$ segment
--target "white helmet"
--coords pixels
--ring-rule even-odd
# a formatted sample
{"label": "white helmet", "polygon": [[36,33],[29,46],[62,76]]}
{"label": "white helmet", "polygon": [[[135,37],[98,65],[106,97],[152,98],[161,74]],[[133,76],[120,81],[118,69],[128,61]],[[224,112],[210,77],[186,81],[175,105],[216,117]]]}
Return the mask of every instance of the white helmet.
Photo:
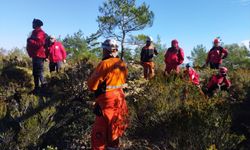
{"label": "white helmet", "polygon": [[149,36],[148,36],[146,40],[148,42],[153,42],[153,38]]}
{"label": "white helmet", "polygon": [[53,35],[49,35],[49,38],[51,39],[55,39],[57,38]]}
{"label": "white helmet", "polygon": [[50,35],[49,38],[50,42],[53,43],[56,41],[56,37],[54,35]]}
{"label": "white helmet", "polygon": [[118,45],[116,40],[112,39],[109,39],[105,40],[102,44],[102,48],[106,50],[112,51],[113,50],[118,50]]}

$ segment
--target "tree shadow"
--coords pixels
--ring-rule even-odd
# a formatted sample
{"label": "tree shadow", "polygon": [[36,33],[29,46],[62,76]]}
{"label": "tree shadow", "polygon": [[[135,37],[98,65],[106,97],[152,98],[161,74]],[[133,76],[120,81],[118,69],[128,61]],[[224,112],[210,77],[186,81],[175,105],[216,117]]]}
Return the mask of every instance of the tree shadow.
{"label": "tree shadow", "polygon": [[[60,99],[59,97],[52,97],[51,100],[47,101],[46,102],[41,104],[37,107],[33,109],[29,109],[26,113],[20,116],[15,118],[10,114],[10,110],[8,108],[5,117],[0,120],[0,132],[5,132],[11,128],[15,130],[15,129],[19,129],[21,128],[20,123],[21,123],[30,118],[38,114],[42,111],[49,107],[53,106],[54,105],[61,100]],[[36,96],[40,97],[39,98],[39,101],[44,98],[48,99],[48,96],[44,96],[40,94]]]}
{"label": "tree shadow", "polygon": [[244,135],[247,138],[241,143],[240,143],[238,148],[243,148],[243,150],[246,149],[250,149],[250,88],[247,89],[247,94],[246,99],[242,102],[234,104],[232,104],[232,131],[233,131],[238,134]]}

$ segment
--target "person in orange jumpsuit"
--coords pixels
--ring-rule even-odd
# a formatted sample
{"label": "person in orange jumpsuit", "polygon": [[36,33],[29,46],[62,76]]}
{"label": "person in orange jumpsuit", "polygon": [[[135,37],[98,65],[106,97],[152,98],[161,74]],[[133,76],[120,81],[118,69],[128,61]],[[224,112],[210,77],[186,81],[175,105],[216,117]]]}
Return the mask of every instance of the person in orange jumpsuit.
{"label": "person in orange jumpsuit", "polygon": [[146,44],[142,49],[141,54],[141,65],[143,66],[144,72],[144,77],[145,79],[149,79],[153,78],[155,74],[154,72],[154,68],[155,64],[154,65],[153,59],[154,55],[158,55],[158,53],[152,42],[153,42],[153,39],[151,37],[147,37]]}
{"label": "person in orange jumpsuit", "polygon": [[181,65],[183,63],[184,59],[184,52],[182,48],[180,48],[177,40],[172,40],[171,45],[171,46],[166,52],[165,57],[165,61],[164,59],[166,66],[165,71],[165,75],[170,74],[172,70],[173,71],[178,74],[180,71],[179,65]]}
{"label": "person in orange jumpsuit", "polygon": [[126,64],[118,57],[118,46],[115,40],[106,39],[102,44],[103,52],[103,58],[89,78],[87,83],[90,90],[95,92],[96,100],[95,99],[94,113],[96,114],[96,118],[92,129],[91,138],[92,150],[119,149],[119,139],[123,134],[128,125],[128,111],[124,93],[122,89],[126,81],[127,76],[128,72]]}

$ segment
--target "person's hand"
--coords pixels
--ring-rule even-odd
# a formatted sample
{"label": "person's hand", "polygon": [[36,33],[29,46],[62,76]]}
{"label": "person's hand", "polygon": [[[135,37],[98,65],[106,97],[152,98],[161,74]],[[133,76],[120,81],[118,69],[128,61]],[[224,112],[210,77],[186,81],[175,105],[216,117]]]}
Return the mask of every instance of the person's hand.
{"label": "person's hand", "polygon": [[47,58],[44,60],[47,62],[49,62],[49,59]]}
{"label": "person's hand", "polygon": [[66,63],[66,59],[65,60],[64,58],[63,63]]}

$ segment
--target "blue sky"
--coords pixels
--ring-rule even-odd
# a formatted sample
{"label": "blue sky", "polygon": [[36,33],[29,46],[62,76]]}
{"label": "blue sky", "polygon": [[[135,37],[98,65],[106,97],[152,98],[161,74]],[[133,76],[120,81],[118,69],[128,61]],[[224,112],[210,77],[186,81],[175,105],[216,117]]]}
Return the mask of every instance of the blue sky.
{"label": "blue sky", "polygon": [[[172,39],[178,39],[181,47],[185,50],[186,56],[190,55],[190,51],[198,44],[202,44],[209,48],[212,46],[212,41],[215,37],[220,36],[225,44],[236,43],[240,43],[241,41],[250,39],[250,0],[138,0],[138,4],[145,2],[150,5],[151,10],[155,13],[155,18],[153,26],[144,30],[135,33],[135,34],[140,33],[151,35],[155,40],[158,34],[162,38],[162,42],[169,46]],[[0,3],[0,47],[8,49],[15,47],[19,47],[21,48],[25,46],[26,39],[32,29],[31,24],[33,18],[40,18],[44,23],[43,29],[49,34],[63,37],[68,34],[72,34],[80,29],[83,31],[86,36],[94,32],[98,29],[98,25],[96,21],[98,13],[98,8],[104,0],[45,0],[41,1],[27,0],[2,0]]]}

